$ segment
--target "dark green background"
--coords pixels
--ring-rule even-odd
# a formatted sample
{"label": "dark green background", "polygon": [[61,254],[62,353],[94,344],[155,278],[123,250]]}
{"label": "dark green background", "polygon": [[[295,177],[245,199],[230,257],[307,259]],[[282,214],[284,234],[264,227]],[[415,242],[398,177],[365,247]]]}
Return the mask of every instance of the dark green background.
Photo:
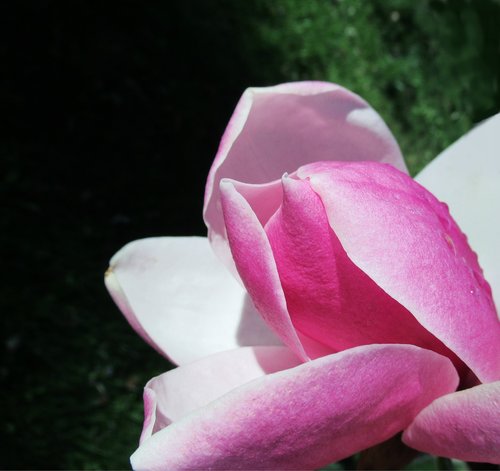
{"label": "dark green background", "polygon": [[170,365],[133,333],[104,290],[102,277],[110,256],[128,241],[146,236],[205,234],[201,213],[205,177],[225,126],[244,88],[302,79],[337,81],[370,101],[394,130],[413,173],[478,121],[500,110],[500,3],[496,0],[382,0],[304,1],[300,0],[108,1],[38,1],[1,3],[1,130],[1,241],[3,281],[1,285],[1,407],[0,468],[68,469],[125,468],[139,436],[142,420],[142,387],[149,378],[167,369]]}

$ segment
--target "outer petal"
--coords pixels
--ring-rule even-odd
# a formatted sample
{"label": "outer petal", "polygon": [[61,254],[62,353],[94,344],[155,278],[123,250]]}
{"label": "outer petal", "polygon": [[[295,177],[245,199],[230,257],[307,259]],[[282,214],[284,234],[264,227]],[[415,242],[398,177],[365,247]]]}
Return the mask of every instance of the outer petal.
{"label": "outer petal", "polygon": [[235,348],[244,345],[276,345],[280,343],[263,322],[243,289],[231,276],[214,256],[206,239],[198,237],[166,237],[139,240],[126,245],[112,259],[105,279],[107,288],[133,328],[153,346],[177,364],[186,363],[216,352]]}
{"label": "outer petal", "polygon": [[313,469],[345,457],[389,438],[408,425],[419,411],[437,397],[454,390],[458,382],[457,375],[449,360],[433,352],[406,345],[370,345],[356,348],[332,355],[249,382],[179,420],[145,440],[130,460],[135,469],[161,470],[204,469]]}
{"label": "outer petal", "polygon": [[350,259],[379,286],[414,315],[421,324],[461,358],[484,383],[500,378],[500,325],[491,296],[491,290],[483,277],[475,255],[445,206],[408,176],[390,166],[373,163],[344,163],[329,162],[303,166],[297,173],[302,178],[310,178],[311,187],[321,196],[330,224]]}
{"label": "outer petal", "polygon": [[467,461],[486,462],[500,464],[500,382],[483,384],[470,389],[441,397],[436,400],[423,410],[419,414],[403,435],[404,442],[410,446],[422,451],[436,455],[459,459]]}
{"label": "outer petal", "polygon": [[218,353],[197,361],[169,371],[149,381],[145,388],[144,394],[145,414],[144,429],[141,438],[141,443],[153,434],[190,413],[204,406],[235,388],[264,375],[291,368],[300,364],[300,360],[286,347],[247,347]]}
{"label": "outer petal", "polygon": [[271,245],[292,322],[297,329],[324,344],[330,346],[334,352],[364,344],[381,343],[400,343],[411,344],[430,349],[452,358],[461,371],[466,369],[459,359],[437,339],[419,324],[413,315],[378,286],[350,260],[337,237],[330,227],[322,201],[312,189],[308,181],[285,177],[283,179],[283,200],[280,208],[268,222],[265,228]]}
{"label": "outer petal", "polygon": [[323,160],[370,160],[390,163],[402,170],[407,171],[396,141],[379,115],[360,97],[335,84],[320,82],[298,82],[263,88],[250,88],[246,90],[236,108],[221,141],[219,149],[208,177],[205,196],[204,216],[209,232],[209,238],[217,254],[230,266],[230,258],[220,205],[219,182],[223,177],[251,183],[263,183],[279,179],[285,171],[292,172],[305,163]]}
{"label": "outer petal", "polygon": [[450,212],[468,237],[472,247],[478,252],[480,262],[486,278],[490,281],[497,307],[500,303],[500,225],[497,220],[500,213],[500,114],[497,114],[472,130],[443,152],[426,167],[415,179],[450,206]]}

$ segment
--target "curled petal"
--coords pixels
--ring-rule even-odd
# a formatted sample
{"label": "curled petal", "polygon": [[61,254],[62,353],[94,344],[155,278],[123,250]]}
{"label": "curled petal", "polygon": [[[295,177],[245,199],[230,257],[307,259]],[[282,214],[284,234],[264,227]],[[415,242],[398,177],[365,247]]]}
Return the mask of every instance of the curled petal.
{"label": "curled petal", "polygon": [[338,85],[321,82],[298,82],[263,88],[250,88],[246,90],[238,104],[222,138],[218,152],[208,176],[205,195],[204,218],[207,225],[209,238],[216,252],[226,263],[230,264],[230,257],[220,204],[219,181],[225,177],[253,184],[266,183],[280,178],[285,171],[292,172],[302,165],[311,162],[323,160],[336,160],[355,161],[366,160],[390,163],[401,170],[407,171],[396,141],[382,119],[363,99]]}
{"label": "curled petal", "polygon": [[312,361],[302,365],[256,379],[235,389],[164,428],[145,440],[131,458],[134,469],[163,470],[204,469],[315,469],[386,440],[407,426],[421,409],[437,397],[454,390],[458,381],[457,373],[448,359],[434,352],[407,345],[372,345],[359,347]]}
{"label": "curled petal", "polygon": [[226,226],[231,246],[232,255],[239,273],[254,303],[266,322],[288,347],[304,360],[309,358],[291,322],[270,246],[264,230],[257,217],[244,197],[236,190],[234,184],[228,180],[223,180],[221,184],[222,202]]}
{"label": "curled petal", "polygon": [[382,289],[414,315],[418,322],[441,341],[467,364],[481,381],[486,382],[500,379],[500,326],[488,283],[484,279],[475,254],[468,245],[465,237],[451,217],[446,206],[408,176],[390,166],[367,162],[361,163],[324,162],[305,166],[298,170],[299,178],[309,178],[311,186],[320,197],[325,207],[330,225],[351,260]]}
{"label": "curled petal", "polygon": [[444,396],[437,399],[419,413],[416,418],[403,434],[403,440],[406,444],[419,450],[436,455],[468,461],[495,463],[500,465],[500,382],[478,385],[473,388]]}
{"label": "curled petal", "polygon": [[[282,187],[280,179],[271,182],[260,184],[251,184],[235,181],[230,181],[236,191],[245,198],[249,206],[263,227],[280,206],[282,198]],[[221,257],[224,264],[230,271],[237,280],[241,281],[231,253],[226,254],[226,256],[222,257],[224,251],[217,251],[217,244],[212,239],[212,246],[217,254]],[[227,240],[222,241],[223,246],[226,246]]]}
{"label": "curled petal", "polygon": [[499,247],[500,233],[500,224],[496,223],[496,219],[500,213],[500,160],[499,156],[500,140],[500,113],[479,125],[448,148],[437,157],[417,176],[416,180],[433,193],[438,198],[449,205],[451,214],[468,237],[471,245],[477,252],[486,278],[490,283],[497,306],[500,305],[500,251]]}
{"label": "curled petal", "polygon": [[246,345],[279,345],[279,341],[263,322],[244,290],[215,257],[206,238],[196,237],[165,237],[139,240],[126,245],[112,259],[105,278],[106,285],[111,295],[134,329],[147,341],[159,351],[178,364],[189,362],[213,353]]}

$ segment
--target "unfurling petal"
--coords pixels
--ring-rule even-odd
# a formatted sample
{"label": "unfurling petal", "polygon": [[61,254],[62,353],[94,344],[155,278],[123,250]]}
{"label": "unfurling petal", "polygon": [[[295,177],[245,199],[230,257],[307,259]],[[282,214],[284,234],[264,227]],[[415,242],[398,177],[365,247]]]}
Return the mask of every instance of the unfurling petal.
{"label": "unfurling petal", "polygon": [[433,454],[467,461],[486,462],[500,464],[500,381],[495,383],[483,384],[470,389],[440,397],[420,412],[414,421],[403,434],[403,441],[408,445],[421,451]]}
{"label": "unfurling petal", "polygon": [[301,178],[308,178],[312,188],[320,197],[325,207],[330,225],[351,260],[382,289],[414,315],[418,322],[462,359],[483,383],[500,379],[500,326],[488,283],[484,279],[475,254],[468,245],[465,237],[451,217],[446,206],[408,176],[390,166],[373,163],[347,163],[325,162],[303,166],[296,174]]}
{"label": "unfurling petal", "polygon": [[477,252],[486,278],[491,285],[496,305],[500,306],[500,226],[498,219],[500,212],[500,113],[479,125],[448,148],[437,157],[417,176],[416,180],[429,190],[439,199],[449,205],[451,214],[468,237],[471,245]]}
{"label": "unfurling petal", "polygon": [[261,319],[244,290],[215,257],[206,238],[196,237],[165,237],[139,240],[126,245],[112,259],[105,279],[108,290],[134,329],[150,344],[177,364],[189,362],[217,352],[247,345],[277,345],[281,343]]}
{"label": "unfurling petal", "polygon": [[292,172],[302,165],[311,162],[324,160],[357,161],[366,160],[390,163],[400,170],[407,171],[397,143],[382,119],[362,98],[335,84],[320,82],[298,82],[263,88],[250,88],[243,94],[227,127],[208,177],[205,195],[204,218],[207,225],[209,238],[216,252],[228,266],[232,266],[220,204],[219,181],[225,177],[252,184],[269,182],[280,178],[285,171]]}
{"label": "unfurling petal", "polygon": [[372,345],[359,347],[315,360],[293,368],[256,379],[191,412],[146,439],[130,459],[135,470],[228,469],[313,469],[345,457],[389,438],[409,424],[420,410],[436,398],[454,390],[458,382],[457,373],[448,359],[431,351],[408,345]]}

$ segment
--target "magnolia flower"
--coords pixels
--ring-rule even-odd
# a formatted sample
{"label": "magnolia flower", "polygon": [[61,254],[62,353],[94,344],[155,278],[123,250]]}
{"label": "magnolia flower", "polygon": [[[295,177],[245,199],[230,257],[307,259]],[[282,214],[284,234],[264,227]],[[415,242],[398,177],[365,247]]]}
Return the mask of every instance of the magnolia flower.
{"label": "magnolia flower", "polygon": [[209,238],[192,237],[143,239],[127,245],[112,258],[105,285],[131,325],[149,343],[179,367],[150,380],[144,391],[145,419],[139,447],[130,460],[135,469],[314,469],[385,441],[403,430],[403,442],[420,451],[466,460],[500,463],[500,324],[492,297],[500,298],[500,228],[494,217],[500,212],[498,138],[500,115],[490,119],[449,148],[416,178],[447,204],[467,235],[494,290],[486,282],[476,256],[444,204],[409,177],[397,143],[378,114],[364,100],[335,84],[304,82],[246,91],[232,116],[207,180],[204,213]]}

